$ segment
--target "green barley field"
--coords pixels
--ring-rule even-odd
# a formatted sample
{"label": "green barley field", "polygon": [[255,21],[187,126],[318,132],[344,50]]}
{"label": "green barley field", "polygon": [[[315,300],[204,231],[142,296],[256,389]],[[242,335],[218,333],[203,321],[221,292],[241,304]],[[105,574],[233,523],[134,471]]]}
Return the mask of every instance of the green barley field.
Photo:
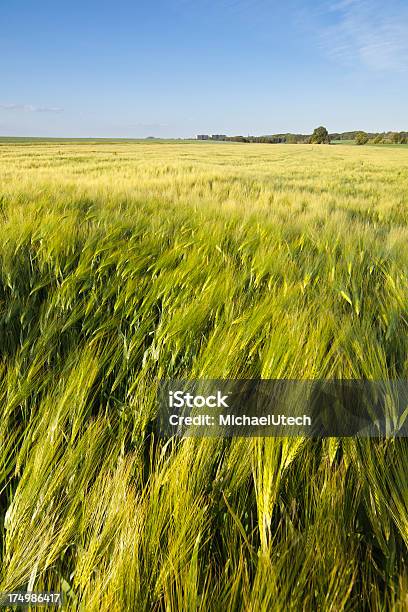
{"label": "green barley field", "polygon": [[378,147],[238,144],[36,141],[0,142],[0,589],[63,590],[68,610],[89,612],[160,611],[408,610],[408,440],[261,438],[161,440],[154,433],[157,381],[166,378],[408,378],[408,147]]}

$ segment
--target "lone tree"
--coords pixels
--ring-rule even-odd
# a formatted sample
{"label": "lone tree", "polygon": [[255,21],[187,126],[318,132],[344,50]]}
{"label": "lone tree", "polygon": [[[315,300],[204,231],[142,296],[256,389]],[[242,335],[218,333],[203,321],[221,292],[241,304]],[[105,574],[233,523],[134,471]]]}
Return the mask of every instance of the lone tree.
{"label": "lone tree", "polygon": [[311,137],[310,142],[314,144],[330,144],[330,139],[329,134],[326,128],[322,126],[320,126],[314,130],[313,134]]}
{"label": "lone tree", "polygon": [[363,131],[360,131],[356,133],[355,137],[355,141],[356,145],[365,145],[369,141],[369,137],[367,133]]}

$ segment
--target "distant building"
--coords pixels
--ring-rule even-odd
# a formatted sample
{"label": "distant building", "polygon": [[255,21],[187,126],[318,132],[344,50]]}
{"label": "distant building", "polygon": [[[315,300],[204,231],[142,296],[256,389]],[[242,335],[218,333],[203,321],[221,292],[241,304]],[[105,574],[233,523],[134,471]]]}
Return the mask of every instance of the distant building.
{"label": "distant building", "polygon": [[227,136],[225,135],[221,135],[215,134],[217,135],[212,135],[211,139],[214,140],[223,141],[227,140]]}
{"label": "distant building", "polygon": [[197,135],[197,140],[208,140],[210,138],[209,135]]}

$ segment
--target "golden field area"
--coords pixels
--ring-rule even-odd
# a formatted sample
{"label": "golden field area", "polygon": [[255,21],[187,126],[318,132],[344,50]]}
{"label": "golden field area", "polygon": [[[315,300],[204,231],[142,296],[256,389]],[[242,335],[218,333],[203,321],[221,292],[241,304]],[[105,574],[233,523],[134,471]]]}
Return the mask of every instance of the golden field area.
{"label": "golden field area", "polygon": [[154,433],[157,380],[169,378],[408,379],[408,147],[214,143],[26,140],[0,143],[0,567],[0,592],[26,587],[64,592],[69,610],[99,611],[146,610],[403,610],[408,608],[408,443],[406,439],[368,440],[348,438],[159,439]]}

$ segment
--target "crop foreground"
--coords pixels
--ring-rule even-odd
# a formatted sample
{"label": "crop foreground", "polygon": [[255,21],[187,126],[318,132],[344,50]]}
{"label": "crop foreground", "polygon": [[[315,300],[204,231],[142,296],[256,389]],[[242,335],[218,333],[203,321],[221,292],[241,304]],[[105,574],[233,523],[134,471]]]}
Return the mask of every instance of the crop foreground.
{"label": "crop foreground", "polygon": [[162,378],[408,378],[408,148],[284,145],[29,142],[21,144],[0,143],[0,524],[1,549],[0,592],[29,586],[35,590],[64,590],[70,610],[380,610],[408,608],[408,444],[406,440],[311,439],[156,439],[151,426],[156,413],[156,381]]}

